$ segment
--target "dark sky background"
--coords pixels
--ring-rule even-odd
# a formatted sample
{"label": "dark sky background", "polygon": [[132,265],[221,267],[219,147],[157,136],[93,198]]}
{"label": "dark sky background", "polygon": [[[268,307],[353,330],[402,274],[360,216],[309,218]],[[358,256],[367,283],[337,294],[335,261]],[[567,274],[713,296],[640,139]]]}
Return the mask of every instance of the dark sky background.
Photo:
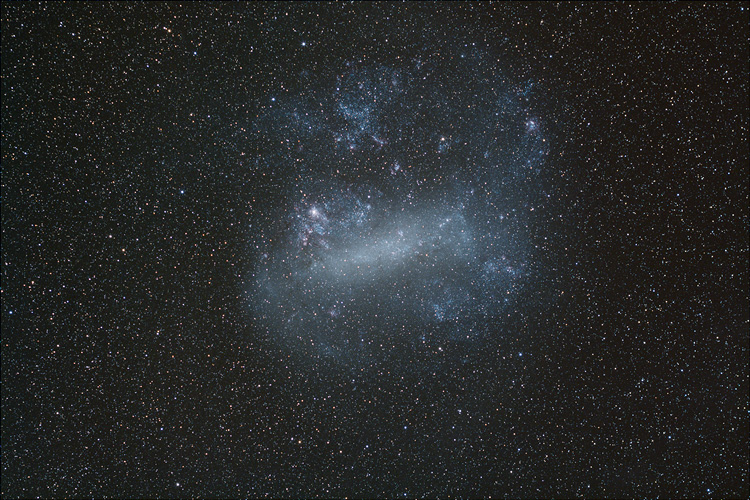
{"label": "dark sky background", "polygon": [[[7,3],[2,4],[2,497],[549,497],[748,497],[748,161],[748,3],[525,4]],[[356,251],[373,273],[348,278],[317,266]],[[408,229],[398,242],[385,245],[400,223]],[[434,221],[448,214],[453,221],[446,229]],[[401,256],[384,263],[385,247]]]}

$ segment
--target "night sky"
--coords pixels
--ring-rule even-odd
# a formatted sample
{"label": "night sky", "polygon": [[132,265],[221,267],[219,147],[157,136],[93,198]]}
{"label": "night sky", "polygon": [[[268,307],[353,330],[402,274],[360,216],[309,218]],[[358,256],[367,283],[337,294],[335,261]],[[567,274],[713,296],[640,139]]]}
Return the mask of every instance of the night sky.
{"label": "night sky", "polygon": [[749,216],[748,96],[750,9],[747,3],[428,4],[170,3],[2,3],[2,497],[748,497]]}

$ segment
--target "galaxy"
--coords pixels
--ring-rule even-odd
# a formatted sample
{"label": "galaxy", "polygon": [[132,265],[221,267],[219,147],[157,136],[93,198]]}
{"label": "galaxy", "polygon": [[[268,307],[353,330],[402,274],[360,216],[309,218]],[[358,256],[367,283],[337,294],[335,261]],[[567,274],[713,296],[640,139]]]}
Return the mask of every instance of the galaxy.
{"label": "galaxy", "polygon": [[342,73],[304,89],[319,101],[279,100],[257,121],[256,133],[281,146],[268,161],[296,173],[282,188],[285,195],[267,245],[256,244],[258,258],[250,302],[256,316],[282,344],[311,356],[324,356],[363,366],[398,345],[418,350],[431,349],[447,340],[486,342],[494,333],[478,324],[497,324],[500,314],[516,299],[535,254],[528,234],[529,212],[546,200],[541,180],[549,145],[532,107],[534,82],[510,83],[482,52],[469,50],[454,57],[412,60],[397,68],[343,65]]}
{"label": "galaxy", "polygon": [[11,2],[2,8],[2,195],[2,366],[2,498],[749,498],[750,208],[748,127],[750,10],[744,2],[673,3],[535,2]]}

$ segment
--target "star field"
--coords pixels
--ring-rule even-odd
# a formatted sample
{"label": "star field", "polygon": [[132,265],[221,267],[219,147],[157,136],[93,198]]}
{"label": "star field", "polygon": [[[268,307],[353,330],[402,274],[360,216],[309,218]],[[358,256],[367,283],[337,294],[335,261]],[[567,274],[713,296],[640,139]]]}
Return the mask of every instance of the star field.
{"label": "star field", "polygon": [[602,3],[363,3],[300,3],[3,3],[2,24],[2,497],[24,497],[305,497],[691,497],[748,497],[749,287],[748,8],[745,3],[606,4]]}

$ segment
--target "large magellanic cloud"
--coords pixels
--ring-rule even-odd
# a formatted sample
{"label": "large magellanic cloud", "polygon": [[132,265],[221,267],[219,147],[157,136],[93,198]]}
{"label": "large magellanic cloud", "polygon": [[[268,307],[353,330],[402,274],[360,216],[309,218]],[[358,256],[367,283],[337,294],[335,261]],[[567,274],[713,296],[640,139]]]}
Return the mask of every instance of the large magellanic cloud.
{"label": "large magellanic cloud", "polygon": [[449,339],[482,337],[481,325],[500,316],[518,297],[532,251],[528,239],[528,214],[542,195],[538,180],[548,148],[544,133],[544,119],[530,109],[531,82],[511,83],[497,62],[491,62],[486,55],[477,53],[446,58],[416,58],[393,68],[363,64],[345,67],[337,77],[315,79],[298,93],[274,101],[254,126],[257,135],[247,138],[265,144],[258,154],[269,168],[285,172],[283,192],[267,210],[277,213],[274,237],[256,235],[255,247],[259,249],[251,290],[253,316],[278,342],[304,355],[327,356],[354,363],[375,359],[396,344],[417,350]]}

